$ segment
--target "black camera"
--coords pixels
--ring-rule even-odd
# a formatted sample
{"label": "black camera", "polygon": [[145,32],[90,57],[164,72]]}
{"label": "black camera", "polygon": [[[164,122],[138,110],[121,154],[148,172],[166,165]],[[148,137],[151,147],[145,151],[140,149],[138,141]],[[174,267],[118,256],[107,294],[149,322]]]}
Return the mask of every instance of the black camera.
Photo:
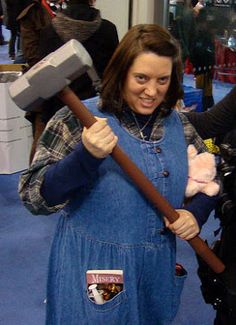
{"label": "black camera", "polygon": [[221,225],[220,230],[221,230],[220,239],[216,240],[211,249],[223,262],[226,266],[226,270],[221,274],[215,274],[203,260],[198,255],[197,258],[199,266],[198,269],[198,275],[201,281],[201,289],[205,302],[212,305],[215,310],[225,313],[230,314],[232,319],[235,319],[236,315],[236,280],[235,276],[236,268],[236,197],[236,148],[234,148],[236,141],[234,140],[220,145],[220,158],[221,160],[217,167],[219,176],[222,182],[222,189],[216,210],[216,215],[220,220]]}
{"label": "black camera", "polygon": [[234,171],[236,167],[236,148],[234,148],[229,144],[221,144],[220,147],[220,151],[223,162],[219,165],[219,170],[222,175],[223,173],[223,176],[226,176]]}
{"label": "black camera", "polygon": [[222,183],[222,190],[216,211],[217,215],[224,224],[229,222],[235,213],[236,211],[236,148],[233,148],[232,145],[227,143],[228,144],[220,144],[221,159],[221,163],[217,166],[219,176],[220,176]]}

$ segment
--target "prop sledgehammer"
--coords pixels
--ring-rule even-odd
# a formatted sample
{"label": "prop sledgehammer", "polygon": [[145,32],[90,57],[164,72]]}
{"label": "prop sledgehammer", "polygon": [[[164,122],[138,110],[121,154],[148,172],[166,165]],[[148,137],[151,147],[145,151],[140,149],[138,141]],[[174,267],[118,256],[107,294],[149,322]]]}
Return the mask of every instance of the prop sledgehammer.
{"label": "prop sledgehammer", "polygon": [[[70,88],[67,87],[73,79],[86,72],[96,81],[97,77],[92,65],[92,61],[89,55],[83,46],[75,40],[71,40],[54,52],[43,59],[22,76],[10,85],[9,90],[10,95],[17,105],[24,110],[32,110],[32,108],[44,100],[49,98],[58,93],[59,98],[68,106],[85,127],[89,127],[96,122],[95,118]],[[138,167],[134,164],[117,144],[111,155],[113,158],[130,177],[139,189],[153,204],[158,209],[166,216],[171,223],[177,220],[178,214],[175,210],[161,194],[157,190]],[[221,261],[210,249],[207,245],[200,237],[196,237],[188,241],[195,251],[209,266],[215,273],[222,273],[226,267]]]}

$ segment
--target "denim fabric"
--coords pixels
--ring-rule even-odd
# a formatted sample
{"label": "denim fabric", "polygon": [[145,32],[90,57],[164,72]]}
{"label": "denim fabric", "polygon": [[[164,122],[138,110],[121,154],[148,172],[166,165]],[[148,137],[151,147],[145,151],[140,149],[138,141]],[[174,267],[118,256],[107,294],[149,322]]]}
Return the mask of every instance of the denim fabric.
{"label": "denim fabric", "polygon": [[[165,228],[159,211],[152,206],[112,158],[108,157],[99,168],[97,180],[81,190],[69,203],[60,219],[52,247],[49,268],[47,306],[47,325],[91,325],[95,323],[101,325],[107,324],[118,325],[163,325],[170,324],[177,311],[185,277],[175,277],[175,270],[176,255],[175,236]],[[123,149],[174,207],[179,209],[182,205],[187,178],[187,164],[186,145],[182,125],[175,111],[164,121],[164,136],[160,141],[154,142],[143,141],[134,137],[121,127],[115,118],[108,116],[109,123],[119,138],[119,144]],[[124,290],[111,300],[106,302],[102,305],[97,305],[88,298],[85,272],[90,269],[122,269],[124,273]],[[97,111],[96,106],[91,100],[87,105],[95,115],[105,116]]]}

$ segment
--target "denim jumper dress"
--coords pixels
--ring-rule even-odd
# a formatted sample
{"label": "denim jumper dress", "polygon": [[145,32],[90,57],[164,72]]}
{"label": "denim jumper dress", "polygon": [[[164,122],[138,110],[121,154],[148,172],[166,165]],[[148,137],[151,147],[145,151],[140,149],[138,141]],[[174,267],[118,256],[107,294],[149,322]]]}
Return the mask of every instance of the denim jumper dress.
{"label": "denim jumper dress", "polygon": [[[159,212],[144,196],[113,159],[109,156],[102,163],[99,168],[97,178],[89,183],[74,196],[64,210],[58,224],[51,250],[48,279],[47,298],[47,325],[91,325],[95,324],[104,325],[162,325],[170,324],[176,314],[180,301],[180,296],[186,276],[175,276],[176,250],[175,236],[164,227],[162,217]],[[175,208],[181,208],[187,180],[187,163],[186,144],[181,121],[174,110],[164,121],[164,135],[162,139],[154,142],[144,141],[136,138],[127,132],[114,117],[102,113],[96,108],[96,99],[91,99],[84,102],[94,115],[108,118],[108,122],[119,139],[118,144],[139,167],[159,191],[171,204]],[[86,271],[95,269],[110,270],[123,270],[124,278],[124,286],[122,291],[113,298],[102,304],[97,304],[88,297],[86,279]]]}

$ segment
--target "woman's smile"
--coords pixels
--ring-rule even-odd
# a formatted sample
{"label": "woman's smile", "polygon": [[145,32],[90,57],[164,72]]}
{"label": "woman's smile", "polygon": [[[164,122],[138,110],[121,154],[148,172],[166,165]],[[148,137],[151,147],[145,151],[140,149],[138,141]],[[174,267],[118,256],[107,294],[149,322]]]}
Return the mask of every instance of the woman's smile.
{"label": "woman's smile", "polygon": [[152,108],[156,101],[156,100],[152,98],[148,98],[140,97],[140,102],[142,106],[148,108]]}

